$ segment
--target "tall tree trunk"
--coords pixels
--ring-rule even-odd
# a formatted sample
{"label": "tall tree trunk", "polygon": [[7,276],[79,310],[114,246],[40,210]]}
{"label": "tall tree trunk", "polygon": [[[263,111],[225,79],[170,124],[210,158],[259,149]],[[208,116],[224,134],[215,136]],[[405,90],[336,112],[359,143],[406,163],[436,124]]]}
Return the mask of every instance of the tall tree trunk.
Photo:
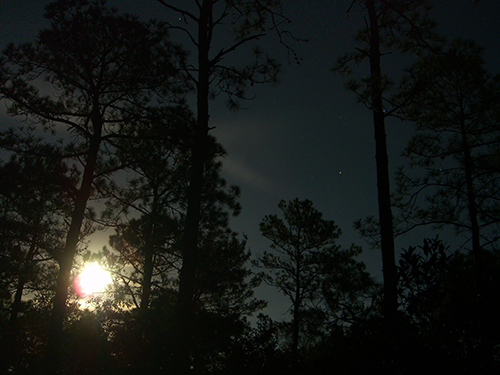
{"label": "tall tree trunk", "polygon": [[155,252],[154,239],[156,223],[158,219],[158,193],[157,188],[155,185],[154,194],[151,212],[148,218],[147,227],[144,236],[144,262],[142,284],[142,290],[140,308],[141,312],[145,313],[149,306],[152,282],[154,253]]}
{"label": "tall tree trunk", "polygon": [[480,239],[480,233],[477,209],[475,197],[476,196],[473,181],[473,163],[469,144],[465,128],[465,125],[462,120],[461,129],[462,145],[464,160],[465,177],[469,218],[471,227],[472,245],[472,250],[474,261],[477,293],[480,295],[482,284],[481,280],[482,278],[482,261]]}
{"label": "tall tree trunk", "polygon": [[87,204],[88,200],[90,196],[97,162],[97,158],[102,138],[101,137],[103,122],[98,106],[95,105],[92,112],[92,124],[94,132],[90,140],[86,163],[80,188],[77,193],[69,230],[67,234],[65,247],[58,260],[59,268],[56,287],[56,292],[53,301],[53,306],[49,326],[49,332],[48,345],[45,360],[45,374],[56,374],[60,373],[61,368],[61,351],[63,340],[63,325],[66,312],[66,304],[70,282],[71,272]]}
{"label": "tall tree trunk", "polygon": [[381,61],[379,28],[378,21],[378,17],[375,5],[375,0],[367,0],[370,28],[370,53],[369,57],[370,63],[372,107],[375,134],[376,152],[377,181],[378,195],[380,228],[381,232],[381,245],[383,268],[384,292],[384,318],[389,326],[392,324],[397,312],[397,287],[393,225],[390,194],[389,165],[387,150],[385,126],[385,117],[382,96],[383,92],[381,74]]}
{"label": "tall tree trunk", "polygon": [[293,365],[295,369],[298,367],[299,357],[299,340],[300,326],[301,322],[300,319],[301,291],[302,286],[301,283],[301,270],[300,266],[301,258],[300,251],[301,250],[297,249],[297,253],[298,257],[296,267],[296,272],[295,276],[296,280],[295,291],[295,299],[293,302],[293,309],[292,332],[292,347]]}
{"label": "tall tree trunk", "polygon": [[469,218],[471,227],[472,245],[472,251],[474,263],[474,283],[476,296],[475,319],[479,327],[479,334],[480,342],[477,351],[479,360],[488,363],[493,355],[493,348],[491,332],[488,328],[492,318],[486,305],[484,289],[484,268],[481,244],[480,239],[480,229],[478,219],[478,212],[476,202],[476,195],[473,180],[473,162],[471,152],[464,121],[462,120],[461,126],[462,144],[464,163],[466,187]]}
{"label": "tall tree trunk", "polygon": [[[0,362],[0,369],[1,373],[8,373],[9,361],[11,358],[15,358],[17,347],[18,349],[17,340],[18,336],[17,325],[17,320],[20,309],[25,283],[26,285],[27,278],[25,273],[29,263],[33,260],[38,248],[38,233],[35,233],[32,238],[28,252],[24,260],[21,268],[15,295],[14,300],[11,307],[11,311],[4,341],[6,343],[5,348],[0,356]],[[37,224],[34,228],[38,228]]]}
{"label": "tall tree trunk", "polygon": [[148,224],[149,228],[147,229],[146,238],[144,246],[144,262],[142,282],[142,289],[140,307],[141,312],[146,312],[149,306],[151,292],[153,265],[154,247],[152,241],[152,224]]}
{"label": "tall tree trunk", "polygon": [[194,317],[193,299],[195,287],[195,279],[198,260],[198,237],[201,214],[201,204],[204,181],[204,168],[207,157],[209,110],[210,61],[208,55],[211,41],[210,28],[212,20],[213,0],[204,0],[201,7],[198,28],[198,70],[197,93],[197,120],[191,152],[190,180],[187,195],[187,210],[183,235],[181,243],[182,248],[183,262],[179,278],[179,292],[177,306],[177,334],[178,344],[176,350],[176,373],[180,375],[187,374],[190,368],[189,352],[192,346],[192,321]]}
{"label": "tall tree trunk", "polygon": [[[39,234],[35,233],[31,241],[29,249],[23,264],[19,278],[13,303],[11,307],[11,312],[9,320],[9,325],[11,328],[15,326],[17,322],[17,317],[20,309],[24,288],[26,281],[26,277],[25,272],[27,267],[29,263],[31,263],[37,251],[37,245]],[[37,228],[40,223],[34,226]],[[39,231],[36,228],[37,233]]]}

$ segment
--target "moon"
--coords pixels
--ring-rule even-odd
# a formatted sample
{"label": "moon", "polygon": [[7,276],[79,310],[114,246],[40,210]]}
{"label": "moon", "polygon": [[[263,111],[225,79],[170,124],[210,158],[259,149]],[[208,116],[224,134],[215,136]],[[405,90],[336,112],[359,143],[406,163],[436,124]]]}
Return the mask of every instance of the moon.
{"label": "moon", "polygon": [[78,296],[83,298],[92,297],[96,293],[104,291],[105,287],[112,281],[110,274],[96,263],[87,263],[78,275],[74,278],[73,285],[75,290]]}

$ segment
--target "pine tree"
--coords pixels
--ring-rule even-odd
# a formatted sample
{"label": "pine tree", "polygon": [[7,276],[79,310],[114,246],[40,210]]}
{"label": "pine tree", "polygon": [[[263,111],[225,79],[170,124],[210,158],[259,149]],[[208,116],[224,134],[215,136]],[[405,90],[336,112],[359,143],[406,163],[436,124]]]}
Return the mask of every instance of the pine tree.
{"label": "pine tree", "polygon": [[[36,42],[7,47],[1,59],[0,88],[0,98],[9,104],[9,114],[22,117],[31,124],[58,135],[65,145],[63,154],[72,159],[70,167],[80,171],[80,180],[73,190],[73,205],[70,223],[64,248],[58,258],[59,272],[51,322],[46,371],[51,374],[59,372],[61,338],[70,276],[89,199],[94,192],[93,185],[96,179],[115,167],[108,164],[107,152],[111,151],[120,126],[135,116],[144,116],[153,97],[163,100],[171,99],[178,91],[180,77],[175,67],[176,61],[183,56],[173,55],[174,47],[166,41],[166,29],[159,23],[145,24],[130,16],[120,16],[100,2],[90,3],[84,0],[58,0],[46,6],[46,15],[51,27],[40,32]],[[47,89],[40,83],[44,81],[51,88]],[[11,142],[11,148],[18,147],[17,142]]]}
{"label": "pine tree", "polygon": [[[338,315],[348,316],[351,312],[354,319],[356,305],[363,302],[360,297],[371,286],[371,280],[364,268],[363,264],[354,259],[361,250],[354,246],[349,249],[343,249],[335,242],[342,233],[332,220],[325,220],[320,212],[314,208],[311,201],[295,199],[289,202],[281,201],[278,206],[282,212],[283,219],[274,214],[265,216],[260,225],[261,234],[271,241],[271,251],[265,251],[253,264],[263,269],[262,277],[267,284],[273,286],[285,295],[291,303],[290,310],[292,316],[291,329],[291,353],[296,368],[301,356],[301,344],[308,341],[307,336],[314,336],[313,331],[319,335],[328,333],[329,326],[346,323]],[[359,284],[354,283],[351,287],[341,285],[352,277],[360,277]],[[358,297],[351,298],[347,295],[351,292]],[[316,341],[312,337],[311,342]]]}
{"label": "pine tree", "polygon": [[[426,0],[389,1],[385,0],[361,0],[352,2],[351,8],[356,2],[361,6],[366,26],[359,31],[357,38],[360,45],[356,52],[346,54],[340,57],[334,69],[349,76],[346,87],[355,93],[359,102],[363,103],[372,113],[373,120],[376,155],[377,184],[379,211],[377,227],[382,255],[384,286],[384,313],[388,329],[393,325],[398,310],[393,215],[391,205],[390,175],[386,136],[386,120],[395,110],[389,94],[391,79],[384,71],[383,57],[395,52],[416,52],[422,49],[433,48],[433,42],[437,37],[431,33],[434,24],[427,16],[430,8]],[[355,77],[356,70],[364,60],[368,60],[369,68],[368,74],[360,78]]]}
{"label": "pine tree", "polygon": [[[279,43],[286,45],[289,34],[282,29],[290,21],[281,13],[281,4],[280,0],[250,1],[221,1],[213,0],[191,1],[181,7],[168,0],[157,0],[167,9],[174,12],[181,23],[172,24],[170,29],[178,31],[191,42],[194,62],[185,66],[186,72],[195,89],[196,101],[196,122],[193,133],[194,139],[191,150],[190,173],[187,200],[187,210],[182,241],[183,261],[180,278],[178,307],[179,329],[178,353],[174,356],[179,359],[179,368],[174,370],[180,374],[187,373],[189,368],[188,352],[192,345],[190,341],[192,331],[190,325],[192,318],[195,287],[195,280],[200,254],[199,242],[204,174],[210,145],[209,134],[211,128],[209,124],[209,101],[221,94],[227,94],[229,107],[236,108],[241,100],[247,98],[250,87],[255,84],[275,82],[280,69],[278,63],[264,53],[258,42],[272,33],[279,36]],[[241,67],[230,63],[232,56],[239,55],[246,49],[252,51]],[[229,39],[228,45],[223,43]]]}

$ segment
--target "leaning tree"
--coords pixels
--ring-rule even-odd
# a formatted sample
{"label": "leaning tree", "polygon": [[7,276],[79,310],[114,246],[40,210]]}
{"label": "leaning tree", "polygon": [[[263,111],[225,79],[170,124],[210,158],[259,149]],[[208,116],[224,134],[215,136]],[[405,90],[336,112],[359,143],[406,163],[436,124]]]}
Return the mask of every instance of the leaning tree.
{"label": "leaning tree", "polygon": [[[8,110],[10,114],[46,131],[46,141],[50,142],[58,135],[61,158],[67,158],[69,164],[81,174],[77,185],[72,187],[73,207],[65,244],[57,256],[59,271],[50,327],[49,345],[47,355],[47,372],[54,373],[58,371],[63,323],[70,276],[89,199],[93,193],[93,184],[97,178],[116,168],[109,156],[113,149],[114,140],[119,137],[121,125],[138,116],[147,116],[151,99],[155,97],[162,101],[171,100],[179,87],[178,61],[182,56],[166,38],[166,28],[158,22],[144,23],[129,15],[119,15],[115,10],[109,9],[101,2],[90,2],[83,0],[58,0],[47,5],[45,15],[51,26],[40,32],[35,42],[8,46],[1,57],[0,86],[0,98],[9,105]],[[14,130],[2,134],[2,138],[12,151],[23,146],[23,132]]]}

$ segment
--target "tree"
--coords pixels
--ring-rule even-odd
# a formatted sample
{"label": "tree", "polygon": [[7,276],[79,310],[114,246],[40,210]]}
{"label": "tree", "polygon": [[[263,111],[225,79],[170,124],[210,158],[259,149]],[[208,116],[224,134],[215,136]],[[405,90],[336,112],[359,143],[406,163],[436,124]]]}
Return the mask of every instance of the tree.
{"label": "tree", "polygon": [[116,233],[110,237],[109,242],[111,249],[106,249],[103,254],[110,264],[113,272],[117,277],[113,291],[116,301],[120,300],[125,305],[137,308],[145,315],[155,294],[159,290],[171,288],[178,270],[178,264],[181,260],[178,253],[174,249],[174,245],[178,231],[176,220],[167,215],[156,213],[154,221],[150,222],[151,217],[145,216],[129,219],[116,227]]}
{"label": "tree", "polygon": [[[158,128],[145,123],[134,125],[133,130],[140,135],[120,143],[120,156],[127,161],[127,183],[111,187],[114,197],[110,211],[126,213],[117,226],[115,235],[110,237],[111,250],[106,255],[122,282],[117,282],[117,297],[131,301],[132,313],[136,321],[132,324],[124,318],[124,323],[138,334],[134,358],[140,351],[147,359],[149,371],[155,371],[161,367],[173,366],[176,358],[171,355],[176,341],[164,339],[171,336],[176,324],[172,319],[174,311],[172,305],[178,297],[179,271],[183,255],[178,246],[181,236],[186,208],[186,188],[189,166],[190,130],[193,122],[187,121],[180,128],[186,132],[185,137],[175,138],[176,144],[166,138],[175,131],[161,132],[177,117],[161,116],[166,123]],[[224,368],[223,356],[230,351],[231,345],[247,326],[246,317],[262,307],[263,302],[255,299],[252,293],[256,283],[246,265],[251,253],[246,250],[246,239],[241,239],[229,229],[229,214],[239,214],[240,207],[237,201],[239,188],[228,185],[220,175],[221,162],[217,159],[226,152],[210,137],[209,159],[205,168],[199,247],[201,249],[195,283],[192,323],[196,328],[194,334],[196,345],[190,349],[192,371],[204,371],[208,368]],[[140,366],[146,359],[142,359],[130,366]]]}
{"label": "tree", "polygon": [[[134,116],[144,116],[153,95],[163,100],[171,99],[173,93],[177,91],[179,76],[175,67],[177,56],[171,53],[174,48],[166,41],[166,31],[162,24],[156,23],[145,24],[128,15],[120,16],[100,2],[90,3],[84,0],[58,0],[46,6],[46,16],[51,24],[50,28],[40,32],[36,43],[17,46],[10,45],[5,51],[1,59],[0,97],[10,103],[9,112],[54,133],[59,133],[65,146],[61,148],[65,156],[73,159],[71,167],[80,171],[80,182],[72,189],[74,203],[64,248],[58,256],[59,272],[51,322],[46,372],[57,374],[65,308],[71,271],[89,198],[93,194],[92,186],[97,176],[101,176],[117,166],[107,165],[106,152],[112,150],[120,126]],[[23,144],[20,134],[11,137],[11,149],[19,149]],[[48,90],[40,83],[44,80],[50,85]]]}
{"label": "tree", "polygon": [[195,292],[195,301],[199,309],[204,309],[216,312],[222,315],[229,314],[244,316],[251,314],[263,306],[262,301],[256,300],[253,296],[253,290],[259,283],[252,277],[251,272],[246,266],[251,254],[246,248],[246,237],[241,238],[229,228],[229,216],[236,216],[241,212],[241,207],[238,201],[240,191],[237,186],[227,184],[226,180],[221,177],[222,162],[215,159],[216,155],[225,155],[225,150],[212,139],[211,153],[215,156],[207,164],[204,178],[205,184],[202,199],[202,215],[200,225],[199,247],[202,251],[200,255],[200,266],[197,270]]}
{"label": "tree", "polygon": [[[482,321],[478,320],[475,312],[477,295],[474,284],[469,281],[474,275],[474,263],[472,255],[459,250],[452,250],[441,240],[437,237],[432,239],[424,239],[423,244],[417,247],[412,246],[402,252],[398,269],[400,294],[403,312],[411,324],[412,340],[418,343],[419,357],[429,359],[420,364],[424,370],[430,365],[434,368],[457,373],[485,372],[492,373],[497,372],[499,367],[496,350],[491,349],[498,345],[498,322],[493,307],[498,297],[499,280],[498,275],[499,259],[497,254],[490,252],[485,253],[488,262],[483,275],[488,284],[484,291],[486,296]],[[482,340],[481,325],[485,325],[491,333],[492,340],[487,343],[491,348],[481,344]],[[418,355],[415,350],[411,356]]]}
{"label": "tree", "polygon": [[429,8],[426,0],[387,1],[361,0],[352,2],[362,5],[365,16],[365,26],[359,33],[357,37],[361,45],[356,52],[346,54],[339,58],[337,65],[334,70],[351,75],[352,71],[350,64],[354,63],[358,67],[363,60],[368,59],[369,65],[369,75],[357,80],[353,78],[347,83],[347,88],[355,92],[359,102],[363,103],[372,113],[373,119],[376,154],[377,186],[378,193],[380,244],[382,255],[384,286],[384,315],[389,328],[392,324],[397,314],[397,289],[393,218],[391,203],[390,181],[386,137],[385,120],[394,110],[387,94],[391,84],[390,78],[383,72],[382,57],[396,51],[403,52],[414,52],[422,47],[431,48],[430,41],[435,37],[428,32],[433,28],[433,23],[427,16]]}
{"label": "tree", "polygon": [[409,159],[412,176],[403,167],[399,173],[399,192],[404,200],[405,218],[411,226],[428,224],[440,227],[451,225],[471,243],[472,252],[479,263],[481,247],[487,246],[496,247],[499,208],[496,198],[499,188],[499,173],[495,171],[496,153],[500,143],[498,121],[500,89],[499,78],[489,76],[485,69],[480,48],[472,42],[455,40],[446,50],[438,54],[431,54],[419,60],[412,70],[410,78],[405,86],[405,91],[420,92],[413,99],[400,108],[403,119],[415,122],[416,131],[403,153]]}
{"label": "tree", "polygon": [[[266,283],[274,287],[287,296],[291,303],[292,327],[292,358],[298,362],[300,341],[305,339],[305,327],[307,320],[307,315],[327,315],[325,307],[321,307],[321,303],[324,299],[328,300],[331,307],[338,311],[339,305],[335,306],[334,300],[340,304],[346,301],[336,297],[346,290],[334,285],[336,280],[344,279],[346,281],[352,275],[348,265],[352,262],[357,263],[351,258],[360,253],[358,249],[343,250],[334,242],[339,238],[341,231],[333,221],[323,219],[321,213],[314,208],[311,200],[303,200],[295,199],[288,202],[282,200],[278,205],[283,215],[283,219],[274,214],[265,216],[260,225],[261,234],[271,241],[272,252],[265,251],[253,264],[266,270],[262,275]],[[316,329],[324,322],[324,318],[314,322]]]}
{"label": "tree", "polygon": [[376,283],[370,274],[366,269],[366,265],[357,259],[363,250],[359,247],[352,244],[349,249],[339,249],[333,253],[326,253],[320,254],[319,258],[324,279],[321,288],[322,297],[327,308],[328,325],[330,326],[329,331],[335,330],[339,327],[350,326],[353,324],[363,322],[372,314],[380,292],[380,285]]}
{"label": "tree", "polygon": [[120,183],[112,183],[105,187],[104,195],[112,198],[107,201],[109,225],[116,227],[116,235],[111,236],[110,243],[113,249],[119,252],[119,259],[113,261],[116,266],[119,262],[122,266],[120,275],[125,278],[125,268],[134,270],[126,278],[131,292],[133,284],[140,285],[141,292],[132,299],[137,302],[143,312],[147,311],[155,280],[171,273],[177,274],[177,265],[180,261],[179,253],[176,247],[181,229],[181,221],[185,211],[185,194],[188,174],[189,146],[193,120],[190,112],[183,106],[156,108],[153,121],[142,120],[128,124],[122,131],[125,136],[116,143],[117,157],[125,167],[119,179]]}
{"label": "tree", "polygon": [[65,175],[67,171],[64,165],[60,161],[34,157],[29,155],[13,155],[9,161],[0,167],[0,175],[4,183],[0,192],[2,212],[0,220],[3,263],[5,267],[5,272],[2,281],[6,283],[2,288],[6,290],[9,295],[15,295],[12,301],[9,321],[11,325],[15,325],[21,304],[21,300],[27,286],[29,291],[37,291],[37,285],[42,285],[40,272],[44,262],[56,254],[61,245],[60,236],[67,229],[64,220],[67,215],[69,206],[69,198],[62,186],[69,181]]}
{"label": "tree", "polygon": [[[232,107],[238,106],[238,100],[245,99],[250,86],[258,83],[275,82],[280,68],[276,61],[266,56],[258,45],[253,48],[248,64],[237,66],[227,62],[231,56],[237,54],[251,43],[256,43],[271,31],[278,34],[281,43],[285,44],[285,37],[289,35],[282,30],[283,25],[289,20],[281,14],[280,1],[276,0],[229,1],[209,0],[190,2],[181,8],[166,0],[158,0],[163,6],[177,14],[184,24],[172,24],[170,29],[181,31],[193,47],[195,61],[185,66],[185,70],[190,80],[194,84],[196,95],[196,123],[194,129],[194,140],[191,151],[191,163],[187,200],[187,210],[182,241],[183,261],[180,277],[178,309],[179,325],[178,343],[179,373],[188,372],[189,364],[188,352],[190,345],[190,322],[193,312],[193,300],[199,253],[199,225],[201,218],[201,204],[205,163],[208,159],[207,153],[209,142],[209,101],[221,93],[228,94],[228,104]],[[228,34],[232,36],[228,44],[224,45]],[[219,33],[225,36],[218,39]]]}
{"label": "tree", "polygon": [[253,276],[248,264],[251,254],[246,248],[246,238],[241,239],[227,228],[222,228],[213,232],[210,237],[203,238],[200,244],[203,252],[200,257],[200,268],[197,274],[197,283],[195,292],[196,312],[193,324],[196,328],[194,336],[196,345],[192,350],[193,364],[193,371],[203,374],[209,371],[213,372],[226,370],[229,366],[226,362],[233,352],[235,346],[239,344],[250,325],[246,318],[265,306],[265,302],[255,298],[253,289],[259,285],[260,280]]}
{"label": "tree", "polygon": [[[465,237],[465,241],[460,245],[472,251],[475,267],[474,282],[478,297],[477,312],[479,317],[483,314],[484,264],[483,258],[485,250],[498,250],[500,207],[497,200],[500,189],[500,174],[495,166],[497,151],[500,144],[499,119],[500,82],[499,77],[491,77],[484,68],[481,50],[474,42],[456,40],[439,53],[432,53],[422,57],[413,67],[410,79],[405,83],[403,95],[407,92],[419,92],[411,100],[407,100],[401,108],[401,117],[415,123],[416,132],[403,153],[410,161],[411,173],[402,168],[399,172],[399,201],[408,229],[422,225],[431,225],[436,228],[453,227],[456,233]],[[484,335],[488,335],[484,326]]]}
{"label": "tree", "polygon": [[[0,179],[2,183],[0,190],[0,252],[1,264],[0,268],[1,280],[0,284],[2,313],[2,341],[6,343],[1,362],[3,371],[12,370],[32,365],[37,352],[37,345],[41,332],[42,320],[37,319],[35,310],[46,312],[41,306],[34,306],[34,301],[53,289],[53,273],[56,266],[53,257],[62,246],[62,235],[67,229],[66,222],[70,205],[70,199],[63,187],[68,180],[66,166],[57,159],[35,157],[31,155],[12,155],[9,161],[0,165]],[[29,347],[28,336],[32,336],[32,358],[27,358]],[[38,322],[39,327],[30,331],[29,326],[35,327]]]}

